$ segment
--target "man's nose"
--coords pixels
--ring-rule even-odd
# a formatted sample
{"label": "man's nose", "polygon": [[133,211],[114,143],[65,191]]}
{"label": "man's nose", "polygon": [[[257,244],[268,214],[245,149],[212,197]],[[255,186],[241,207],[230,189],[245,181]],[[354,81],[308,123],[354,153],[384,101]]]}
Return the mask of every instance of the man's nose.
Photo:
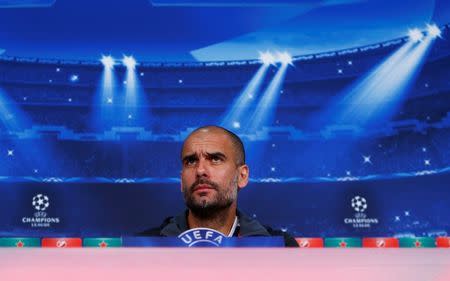
{"label": "man's nose", "polygon": [[209,173],[208,170],[207,161],[204,159],[200,159],[197,166],[196,173],[197,177],[209,177]]}

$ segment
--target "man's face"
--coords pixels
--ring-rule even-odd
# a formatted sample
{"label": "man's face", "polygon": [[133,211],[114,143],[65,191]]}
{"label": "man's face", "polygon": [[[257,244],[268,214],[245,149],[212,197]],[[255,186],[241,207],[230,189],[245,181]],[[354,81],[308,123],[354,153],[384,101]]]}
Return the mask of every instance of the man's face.
{"label": "man's face", "polygon": [[194,212],[206,216],[210,213],[219,210],[225,209],[236,203],[238,189],[242,188],[248,183],[248,169],[247,165],[237,166],[236,152],[229,136],[219,130],[209,129],[204,129],[193,134],[185,141],[182,153],[182,171],[181,176],[182,190],[187,207]]}

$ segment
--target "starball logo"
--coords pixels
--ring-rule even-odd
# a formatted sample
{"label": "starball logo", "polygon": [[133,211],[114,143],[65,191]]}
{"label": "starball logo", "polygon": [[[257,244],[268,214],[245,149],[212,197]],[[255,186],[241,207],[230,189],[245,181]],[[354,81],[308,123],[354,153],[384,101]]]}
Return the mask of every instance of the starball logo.
{"label": "starball logo", "polygon": [[225,237],[223,234],[215,230],[207,228],[194,228],[181,233],[178,237],[183,243],[189,247],[220,247]]}
{"label": "starball logo", "polygon": [[36,212],[34,213],[32,217],[22,217],[22,223],[29,225],[34,228],[46,228],[50,227],[54,224],[60,224],[60,217],[49,217],[47,212],[45,212],[50,206],[50,200],[48,196],[40,193],[33,196],[31,204],[33,208]]}
{"label": "starball logo", "polygon": [[351,208],[355,211],[354,217],[348,218],[344,218],[344,222],[346,225],[350,225],[354,228],[368,228],[372,227],[372,225],[376,224],[380,223],[379,222],[378,218],[369,218],[365,212],[368,210],[369,206],[368,201],[363,197],[359,195],[355,195],[351,200],[350,204]]}

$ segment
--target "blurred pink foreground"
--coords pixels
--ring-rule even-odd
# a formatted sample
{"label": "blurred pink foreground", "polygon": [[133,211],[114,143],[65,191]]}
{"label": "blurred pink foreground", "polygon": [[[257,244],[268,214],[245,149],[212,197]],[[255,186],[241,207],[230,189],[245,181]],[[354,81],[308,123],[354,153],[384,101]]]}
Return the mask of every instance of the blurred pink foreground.
{"label": "blurred pink foreground", "polygon": [[450,249],[254,249],[158,248],[96,248],[58,249],[26,248],[20,249],[3,247],[0,251],[0,281],[19,280],[47,281],[56,280],[106,280],[110,281],[119,280],[135,281],[142,280],[252,280],[269,280],[273,281],[296,280],[383,281],[387,280],[398,281],[450,281]]}

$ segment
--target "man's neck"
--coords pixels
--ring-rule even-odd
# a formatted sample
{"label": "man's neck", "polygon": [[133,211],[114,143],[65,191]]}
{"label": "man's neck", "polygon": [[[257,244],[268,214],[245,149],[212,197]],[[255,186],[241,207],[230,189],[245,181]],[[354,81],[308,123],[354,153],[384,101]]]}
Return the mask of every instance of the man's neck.
{"label": "man's neck", "polygon": [[218,231],[224,234],[224,235],[228,235],[230,232],[234,223],[236,216],[236,207],[232,206],[219,212],[218,212],[213,216],[206,218],[201,218],[196,216],[189,210],[187,218],[187,223],[188,221],[189,228],[197,228],[201,227],[213,229]]}

